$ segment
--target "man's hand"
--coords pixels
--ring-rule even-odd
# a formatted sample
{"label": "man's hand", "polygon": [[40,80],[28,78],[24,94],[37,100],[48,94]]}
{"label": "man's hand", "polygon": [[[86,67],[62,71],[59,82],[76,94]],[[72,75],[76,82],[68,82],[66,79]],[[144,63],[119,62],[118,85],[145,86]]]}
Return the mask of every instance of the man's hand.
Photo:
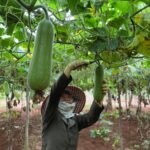
{"label": "man's hand", "polygon": [[102,91],[104,95],[106,94],[108,90],[108,86],[106,80],[103,80]]}
{"label": "man's hand", "polygon": [[81,61],[77,60],[78,61],[74,61],[67,66],[70,70],[82,69],[83,68],[87,66],[88,64],[89,63],[85,61]]}
{"label": "man's hand", "polygon": [[76,60],[78,61],[73,61],[73,62],[67,65],[64,71],[64,74],[68,77],[69,77],[72,70],[81,70],[83,68],[87,67],[88,63],[89,62],[83,61],[82,61]]}

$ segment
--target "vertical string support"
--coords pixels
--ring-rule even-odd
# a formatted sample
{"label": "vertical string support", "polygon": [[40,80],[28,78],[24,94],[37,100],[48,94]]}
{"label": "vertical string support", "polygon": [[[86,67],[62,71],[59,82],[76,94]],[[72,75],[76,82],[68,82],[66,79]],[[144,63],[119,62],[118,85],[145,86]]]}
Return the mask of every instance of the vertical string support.
{"label": "vertical string support", "polygon": [[30,88],[28,82],[26,84],[26,115],[25,130],[25,139],[24,150],[29,150],[29,124],[30,122],[29,121],[29,117],[30,113],[29,115],[30,101]]}

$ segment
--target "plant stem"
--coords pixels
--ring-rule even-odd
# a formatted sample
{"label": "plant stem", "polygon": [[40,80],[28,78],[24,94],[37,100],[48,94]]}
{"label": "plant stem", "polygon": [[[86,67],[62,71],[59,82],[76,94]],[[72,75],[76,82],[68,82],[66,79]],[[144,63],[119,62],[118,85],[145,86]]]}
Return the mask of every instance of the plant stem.
{"label": "plant stem", "polygon": [[120,142],[120,150],[124,150],[123,144],[122,133],[122,112],[121,99],[121,94],[120,87],[120,83],[118,83],[117,87],[118,95],[118,99],[117,97],[119,106],[118,110],[119,112],[119,128]]}
{"label": "plant stem", "polygon": [[26,92],[26,116],[25,131],[25,141],[24,150],[29,150],[29,112],[30,102],[29,104],[30,98],[30,88],[28,84],[28,83],[27,81]]}
{"label": "plant stem", "polygon": [[148,7],[150,7],[150,4],[147,5],[133,14],[130,16],[130,19],[133,26],[133,31],[135,35],[135,24],[133,18],[133,17]]}
{"label": "plant stem", "polygon": [[21,0],[17,0],[18,3],[23,7],[28,10],[30,6]]}
{"label": "plant stem", "polygon": [[31,4],[27,4],[23,1],[21,0],[17,0],[17,1],[19,4],[30,12],[34,10],[34,6],[37,0],[32,0]]}
{"label": "plant stem", "polygon": [[43,5],[38,5],[33,8],[35,10],[39,8],[42,8],[45,14],[45,18],[48,19],[49,19],[47,8]]}

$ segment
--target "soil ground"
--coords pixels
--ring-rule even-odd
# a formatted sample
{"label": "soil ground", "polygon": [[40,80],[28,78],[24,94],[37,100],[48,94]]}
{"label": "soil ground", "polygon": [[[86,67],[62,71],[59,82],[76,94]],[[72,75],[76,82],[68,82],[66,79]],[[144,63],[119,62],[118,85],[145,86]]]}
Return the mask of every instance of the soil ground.
{"label": "soil ground", "polygon": [[[2,116],[1,115],[0,128],[0,150],[6,150],[10,149],[15,150],[21,150],[23,149],[25,130],[25,115],[23,112],[22,115],[17,118],[12,120],[8,122],[9,121]],[[112,117],[107,118],[112,122],[114,123],[112,127],[112,131],[109,135],[109,141],[107,141],[103,138],[101,137],[91,138],[90,135],[90,131],[93,129],[99,129],[101,125],[100,121],[96,122],[95,124],[90,127],[85,129],[80,132],[79,141],[77,150],[121,150],[119,142],[116,146],[113,147],[112,145],[115,144],[115,134],[116,136],[119,130],[119,123],[118,119],[115,119]],[[138,124],[138,122],[134,117],[130,118],[130,122],[127,118],[123,117],[122,120],[122,128],[123,145],[125,149],[126,150],[148,150],[147,148],[143,149],[142,145],[142,141]],[[40,150],[41,148],[41,122],[39,118],[41,117],[39,111],[35,111],[37,112],[32,112],[32,114],[30,117],[29,137],[30,145],[30,149],[33,150]],[[145,126],[144,130],[142,127],[142,133],[145,139],[146,138],[150,138],[148,134],[150,128],[148,122],[143,122]],[[137,146],[140,148],[135,148],[135,146]]]}
{"label": "soil ground", "polygon": [[[107,138],[102,136],[103,137],[97,137],[93,138],[90,136],[91,132],[91,130],[95,129],[99,129],[102,127],[101,120],[101,119],[98,121],[93,125],[88,128],[85,129],[80,132],[78,146],[77,150],[121,150],[121,146],[120,142],[121,140],[117,140],[117,136],[122,132],[122,143],[124,150],[150,150],[146,142],[144,146],[144,140],[149,140],[148,142],[150,143],[150,117],[148,121],[148,119],[142,119],[142,123],[138,121],[136,117],[133,115],[130,117],[124,114],[121,119],[121,124],[118,123],[120,123],[119,118],[115,118],[115,116],[108,116],[107,119],[113,123],[111,127],[111,132],[109,133]],[[25,112],[21,111],[13,111],[12,116],[9,121],[7,114],[1,108],[0,113],[0,150],[23,150],[23,147],[25,139],[24,137],[25,133]],[[41,120],[40,109],[38,108],[31,111],[30,114],[29,136],[29,140],[30,150],[41,150]],[[141,110],[146,113],[150,113],[150,107],[146,107],[147,108]],[[137,105],[133,105],[131,110],[134,110],[136,106]],[[89,103],[83,111],[87,111]],[[103,112],[102,116],[106,113],[104,112]],[[112,113],[113,115],[113,111],[108,114]],[[143,116],[147,116],[149,115],[145,115]],[[120,129],[119,125],[121,125]]]}

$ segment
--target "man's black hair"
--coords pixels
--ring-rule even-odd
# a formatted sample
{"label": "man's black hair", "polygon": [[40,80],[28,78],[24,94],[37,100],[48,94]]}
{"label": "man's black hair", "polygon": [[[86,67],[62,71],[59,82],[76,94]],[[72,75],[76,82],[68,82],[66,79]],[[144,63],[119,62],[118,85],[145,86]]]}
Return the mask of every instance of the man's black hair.
{"label": "man's black hair", "polygon": [[70,90],[66,89],[65,89],[63,93],[63,94],[67,94],[71,96],[72,96],[72,94]]}
{"label": "man's black hair", "polygon": [[76,101],[78,99],[74,96],[73,96],[71,91],[67,89],[65,89],[63,93],[63,94],[67,94],[71,96],[72,96],[73,100]]}

